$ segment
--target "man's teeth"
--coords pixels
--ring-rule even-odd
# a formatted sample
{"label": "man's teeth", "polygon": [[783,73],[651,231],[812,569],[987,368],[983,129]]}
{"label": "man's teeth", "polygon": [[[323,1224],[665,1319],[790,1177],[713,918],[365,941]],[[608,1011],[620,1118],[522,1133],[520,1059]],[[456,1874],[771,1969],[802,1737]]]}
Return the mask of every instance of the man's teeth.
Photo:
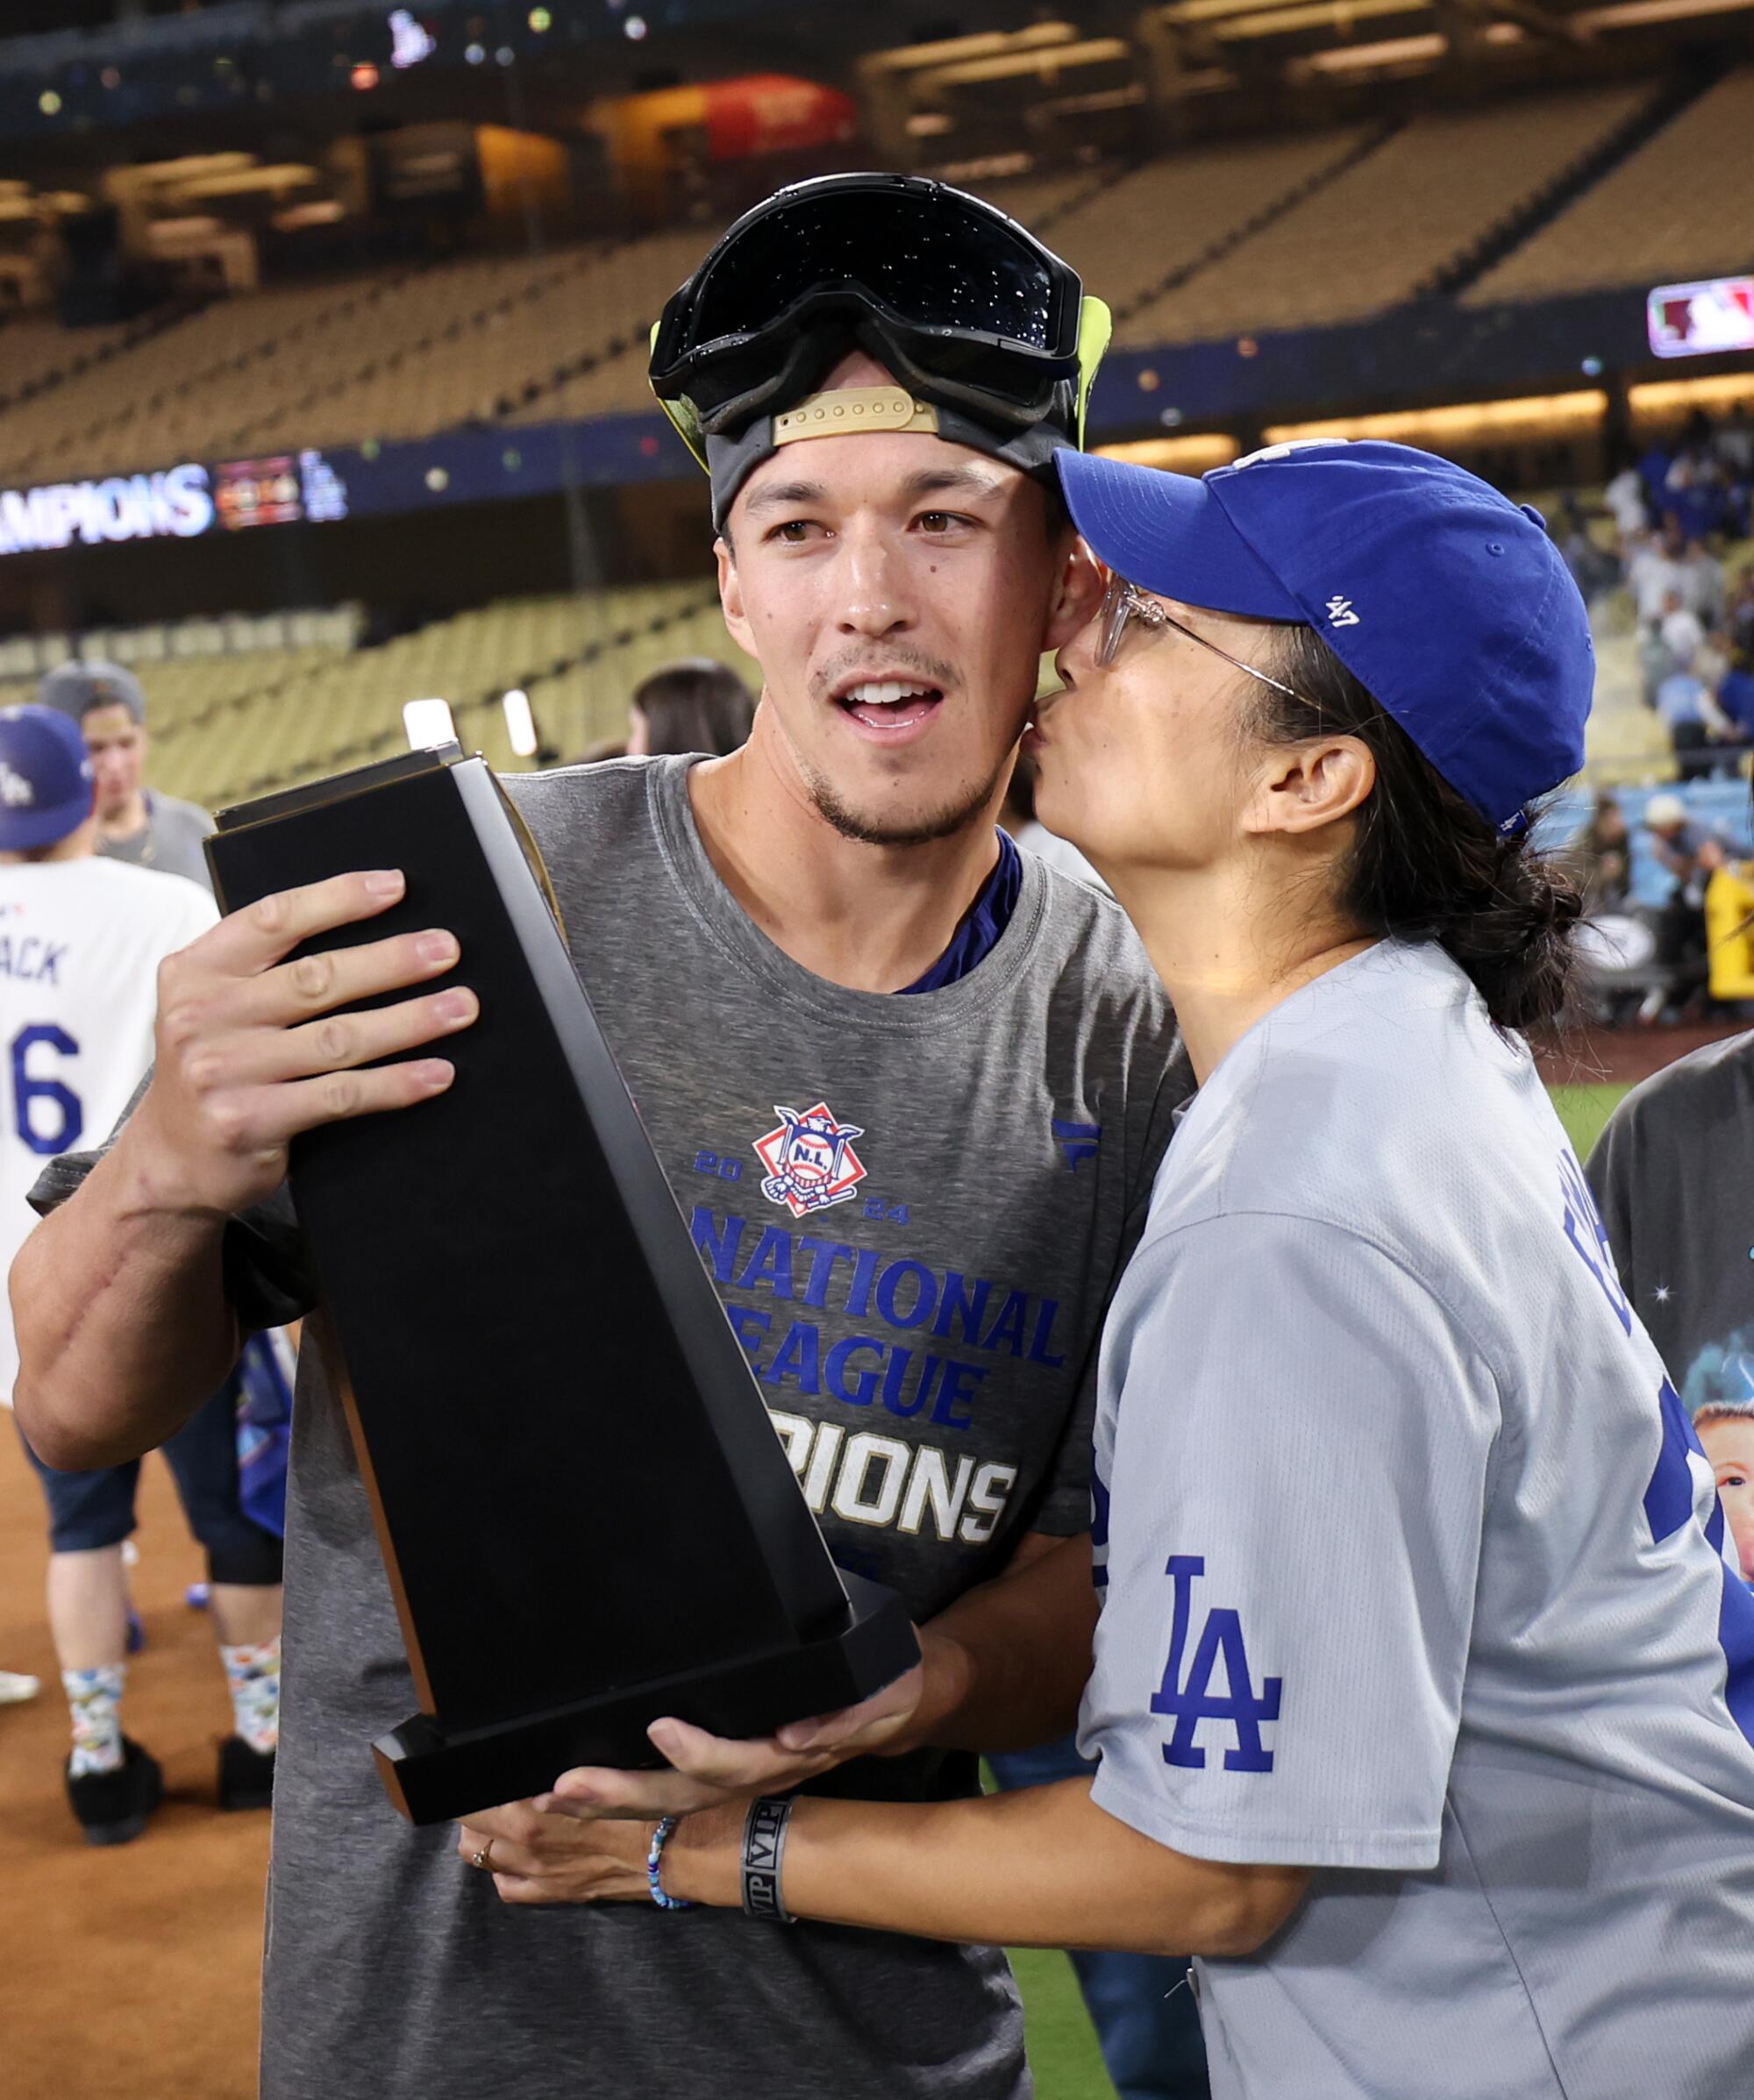
{"label": "man's teeth", "polygon": [[844,696],[847,703],[883,706],[895,705],[902,701],[926,697],[926,689],[902,684],[896,681],[873,681],[863,682],[852,689]]}

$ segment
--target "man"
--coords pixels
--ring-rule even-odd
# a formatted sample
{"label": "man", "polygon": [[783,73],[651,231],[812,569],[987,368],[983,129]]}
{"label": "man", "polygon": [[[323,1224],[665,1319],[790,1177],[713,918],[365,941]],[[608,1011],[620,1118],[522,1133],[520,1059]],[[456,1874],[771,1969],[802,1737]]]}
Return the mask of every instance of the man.
{"label": "man", "polygon": [[125,667],[96,660],[73,660],[46,673],[39,685],[39,701],[69,716],[81,727],[95,770],[98,851],[105,856],[182,875],[211,890],[202,844],[214,829],[210,815],[196,805],[150,790],[143,784],[149,746],[143,692],[138,678]]}
{"label": "man", "polygon": [[[994,824],[1043,652],[1089,618],[1099,580],[1045,486],[1055,449],[1075,441],[1102,325],[1070,271],[991,210],[931,183],[864,176],[802,185],[749,217],[671,305],[702,325],[660,371],[712,475],[722,597],[731,634],[763,664],[764,693],[749,743],[720,761],[638,760],[507,780],[550,866],[576,961],[838,1559],[898,1587],[923,1627],[923,1668],[852,1713],[762,1745],[715,1746],[676,1722],[653,1737],[709,1798],[716,1757],[731,1790],[785,1788],[870,1748],[886,1755],[835,1775],[841,1789],[928,1798],[973,1788],[975,1750],[1040,1741],[1068,1726],[1090,1659],[1087,1439],[1100,1316],[1189,1080],[1159,986],[1116,909],[1000,844]],[[749,1921],[503,1903],[518,1890],[459,1862],[448,1832],[402,1827],[381,1798],[365,1747],[414,1697],[367,1504],[334,1398],[307,1351],[295,1423],[288,1548],[292,1652],[276,1809],[264,2014],[264,2100],[474,2100],[480,2093],[1020,2100],[1030,2089],[1015,1992],[998,1952],[800,1928],[779,1940]],[[430,987],[460,961],[445,930],[284,962],[306,935],[382,910],[403,886],[388,871],[342,877],[237,914],[167,968],[156,1076],[107,1157],[45,1178],[44,1200],[79,1189],[20,1256],[29,1427],[65,1463],[123,1456],[168,1434],[233,1358],[239,1327],[286,1319],[314,1295],[281,1183],[290,1135],[346,1115],[411,1109],[450,1083],[441,1041],[475,1014],[466,984],[332,1019],[362,995]],[[842,1184],[808,1203],[766,1157],[790,1114],[859,1126]],[[767,308],[723,357],[711,297],[727,254]],[[1019,315],[954,300],[978,285],[1031,293]]]}
{"label": "man", "polygon": [[1643,819],[1655,858],[1674,881],[1658,921],[1656,960],[1669,974],[1668,983],[1648,994],[1638,1016],[1642,1022],[1655,1022],[1666,1007],[1680,1008],[1697,995],[1707,979],[1703,893],[1712,872],[1723,865],[1728,857],[1724,841],[1708,828],[1690,819],[1682,797],[1665,791],[1651,797]]}
{"label": "man", "polygon": [[[32,705],[0,711],[0,1029],[11,1099],[0,1133],[0,1248],[8,1264],[34,1223],[25,1198],[45,1162],[108,1131],[127,1104],[151,1062],[157,970],[163,959],[216,922],[212,901],[191,883],[96,858],[92,768],[78,730],[62,713]],[[71,1717],[72,1745],[66,1776],[70,1806],[89,1843],[125,1843],[142,1831],[162,1791],[157,1762],[122,1732],[120,1707],[126,1673],[127,1608],[122,1543],[133,1530],[138,1462],[60,1473],[39,1465],[52,1519],[47,1608]],[[242,1513],[229,1392],[199,1409],[165,1449],[190,1527],[208,1548],[213,1618],[233,1702],[234,1732],[220,1748],[219,1796],[225,1807],[266,1806],[272,1779],[278,1688],[279,1543]],[[0,1316],[0,1401],[10,1405],[18,1364],[11,1318]]]}

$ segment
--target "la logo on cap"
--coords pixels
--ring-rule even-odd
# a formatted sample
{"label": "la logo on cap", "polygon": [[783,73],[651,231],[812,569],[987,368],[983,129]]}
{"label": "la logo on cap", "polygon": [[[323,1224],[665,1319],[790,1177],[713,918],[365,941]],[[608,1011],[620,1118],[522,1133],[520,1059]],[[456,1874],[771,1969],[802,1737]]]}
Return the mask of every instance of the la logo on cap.
{"label": "la logo on cap", "polygon": [[34,790],[30,782],[20,775],[4,760],[0,760],[0,799],[10,808],[32,807],[36,800]]}

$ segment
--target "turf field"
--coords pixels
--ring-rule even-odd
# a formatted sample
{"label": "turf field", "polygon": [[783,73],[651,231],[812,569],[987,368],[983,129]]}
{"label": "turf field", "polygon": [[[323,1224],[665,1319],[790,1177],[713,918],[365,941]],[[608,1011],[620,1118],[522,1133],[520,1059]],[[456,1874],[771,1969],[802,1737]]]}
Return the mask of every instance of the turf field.
{"label": "turf field", "polygon": [[[1011,1955],[1025,2002],[1029,2053],[1036,2078],[1037,2100],[1113,2100],[1113,2088],[1107,2079],[1070,1963],[1062,1954],[1023,1949]],[[1586,1084],[1553,1087],[1554,1102],[1579,1157],[1586,1158],[1608,1114],[1627,1089],[1620,1084]]]}

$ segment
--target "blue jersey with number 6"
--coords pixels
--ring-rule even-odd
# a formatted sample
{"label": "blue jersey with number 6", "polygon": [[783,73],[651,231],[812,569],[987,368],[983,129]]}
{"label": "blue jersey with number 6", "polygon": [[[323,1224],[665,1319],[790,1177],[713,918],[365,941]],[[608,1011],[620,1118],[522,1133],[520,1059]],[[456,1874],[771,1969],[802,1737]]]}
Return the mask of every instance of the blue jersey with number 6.
{"label": "blue jersey with number 6", "polygon": [[1255,1956],[1197,1964],[1214,2095],[1220,2100],[1721,2100],[1754,2091],[1754,1597],[1726,1561],[1711,1470],[1620,1286],[1587,1187],[1526,1049],[1497,1035],[1466,978],[1434,944],[1383,942],[1296,993],[1235,1045],[1184,1114],[1104,1336],[1096,1433],[1099,1632],[1080,1740],[1101,1762],[1093,1797],[1118,1819],[1190,1856],[1311,1868],[1308,1897]]}
{"label": "blue jersey with number 6", "polygon": [[[9,1266],[36,1221],[25,1198],[47,1157],[104,1139],[152,1062],[159,963],[217,922],[212,899],[186,878],[103,858],[0,864],[0,1265]],[[9,1405],[18,1363],[9,1303],[0,1297],[0,1400]]]}

